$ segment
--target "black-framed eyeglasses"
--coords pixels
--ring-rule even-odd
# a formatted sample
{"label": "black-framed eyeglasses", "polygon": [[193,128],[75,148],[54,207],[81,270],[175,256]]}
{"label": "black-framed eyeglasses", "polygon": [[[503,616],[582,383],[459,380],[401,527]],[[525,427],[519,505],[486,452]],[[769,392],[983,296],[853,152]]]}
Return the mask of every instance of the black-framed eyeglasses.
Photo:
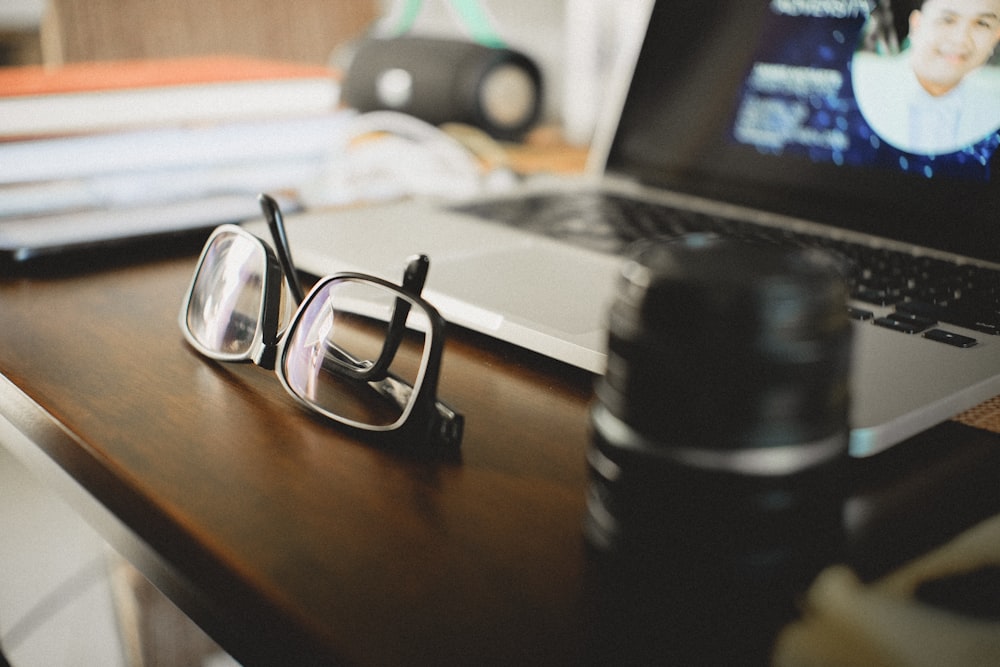
{"label": "black-framed eyeglasses", "polygon": [[201,255],[178,320],[189,345],[208,358],[226,362],[250,362],[275,371],[282,385],[302,406],[341,424],[405,443],[423,443],[452,449],[461,443],[463,417],[436,398],[445,322],[436,309],[420,296],[430,263],[426,255],[410,258],[400,286],[366,273],[339,273],[320,279],[305,296],[292,263],[279,207],[271,197],[261,194],[260,199],[276,248],[236,225],[221,225],[212,232]]}

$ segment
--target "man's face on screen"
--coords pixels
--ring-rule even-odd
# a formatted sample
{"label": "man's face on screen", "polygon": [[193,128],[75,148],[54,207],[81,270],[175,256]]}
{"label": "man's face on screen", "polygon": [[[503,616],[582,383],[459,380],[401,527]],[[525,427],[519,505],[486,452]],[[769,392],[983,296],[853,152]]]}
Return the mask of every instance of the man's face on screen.
{"label": "man's face on screen", "polygon": [[919,81],[932,95],[941,95],[952,89],[970,72],[986,63],[1000,40],[1000,0],[927,0],[920,9],[910,15],[911,64]]}

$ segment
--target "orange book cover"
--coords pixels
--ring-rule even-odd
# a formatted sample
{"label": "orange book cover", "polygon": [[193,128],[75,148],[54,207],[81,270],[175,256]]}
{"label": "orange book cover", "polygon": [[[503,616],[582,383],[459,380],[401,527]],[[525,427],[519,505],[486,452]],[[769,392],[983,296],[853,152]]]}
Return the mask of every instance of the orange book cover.
{"label": "orange book cover", "polygon": [[321,65],[267,60],[235,56],[210,56],[172,59],[112,61],[77,63],[57,67],[31,66],[0,68],[0,136],[7,139],[43,135],[115,130],[147,126],[243,119],[259,119],[328,112],[335,108],[339,99],[339,83],[334,71]]}
{"label": "orange book cover", "polygon": [[115,90],[229,82],[333,77],[333,72],[324,66],[301,63],[265,60],[238,56],[207,56],[199,57],[145,60],[99,61],[69,64],[53,67],[34,65],[0,68],[0,97],[80,93]]}

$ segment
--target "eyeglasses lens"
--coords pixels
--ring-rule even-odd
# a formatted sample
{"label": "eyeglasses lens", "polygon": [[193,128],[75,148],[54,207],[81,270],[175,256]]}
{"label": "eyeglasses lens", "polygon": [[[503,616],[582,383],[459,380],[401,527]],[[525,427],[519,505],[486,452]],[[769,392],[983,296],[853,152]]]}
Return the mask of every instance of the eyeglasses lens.
{"label": "eyeglasses lens", "polygon": [[326,413],[355,424],[374,428],[388,428],[401,423],[410,408],[420,382],[429,340],[427,314],[403,293],[364,280],[344,279],[329,282],[316,291],[288,335],[280,371],[289,388],[301,399]]}
{"label": "eyeglasses lens", "polygon": [[252,240],[235,234],[223,234],[215,237],[205,252],[204,258],[193,286],[187,314],[188,329],[201,345],[208,349],[222,354],[239,355],[248,353],[252,346],[260,324],[266,256],[263,248]]}

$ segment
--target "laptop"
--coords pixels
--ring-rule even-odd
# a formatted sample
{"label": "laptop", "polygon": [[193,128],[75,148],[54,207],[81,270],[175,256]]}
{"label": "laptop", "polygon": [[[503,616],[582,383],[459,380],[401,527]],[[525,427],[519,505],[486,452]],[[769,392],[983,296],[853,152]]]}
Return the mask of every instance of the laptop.
{"label": "laptop", "polygon": [[[906,287],[886,287],[866,278],[854,286],[855,342],[852,376],[851,453],[859,458],[875,454],[1000,392],[1000,332],[997,301],[1000,254],[1000,121],[948,153],[924,154],[886,142],[871,129],[854,96],[854,60],[876,54],[889,27],[862,1],[810,3],[787,0],[681,0],[653,5],[645,34],[594,144],[590,174],[566,183],[532,183],[498,200],[453,203],[420,199],[335,212],[318,210],[288,217],[288,233],[295,262],[317,276],[341,270],[363,270],[397,281],[407,256],[420,251],[432,257],[425,295],[453,323],[600,374],[605,366],[606,316],[630,236],[664,232],[644,216],[653,211],[674,211],[668,229],[682,230],[684,220],[719,220],[743,230],[747,224],[780,235],[792,232],[831,247],[847,246],[883,256],[889,264],[903,257],[934,267],[957,264],[971,278],[947,278],[941,292],[914,296]],[[946,312],[966,290],[993,281],[984,314]],[[624,203],[626,233],[610,221]],[[1000,113],[1000,95],[987,100]],[[557,212],[575,205],[580,209],[565,216]],[[900,311],[893,300],[913,306]]]}

